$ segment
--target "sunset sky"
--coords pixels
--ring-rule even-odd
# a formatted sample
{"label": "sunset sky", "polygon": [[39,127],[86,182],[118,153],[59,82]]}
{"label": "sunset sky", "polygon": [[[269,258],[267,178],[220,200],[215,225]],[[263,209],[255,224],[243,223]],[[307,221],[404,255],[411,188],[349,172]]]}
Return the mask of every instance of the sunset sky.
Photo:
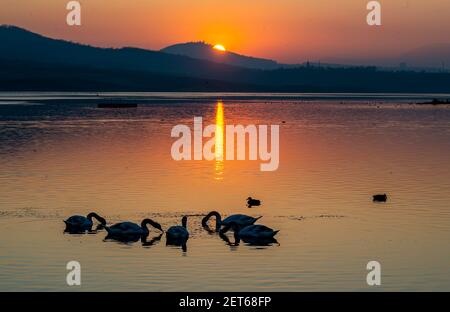
{"label": "sunset sky", "polygon": [[51,37],[108,47],[133,46],[156,50],[175,43],[190,41],[205,41],[213,44],[220,43],[230,50],[243,54],[271,58],[283,62],[302,62],[307,59],[315,60],[355,59],[392,57],[417,48],[433,44],[449,42],[450,18],[450,0],[382,0],[382,27],[369,27],[366,23],[366,0],[231,0],[224,1],[208,0],[80,0],[82,7],[82,27],[69,27],[66,23],[66,5],[69,0],[1,0],[0,15],[0,24],[13,24]]}

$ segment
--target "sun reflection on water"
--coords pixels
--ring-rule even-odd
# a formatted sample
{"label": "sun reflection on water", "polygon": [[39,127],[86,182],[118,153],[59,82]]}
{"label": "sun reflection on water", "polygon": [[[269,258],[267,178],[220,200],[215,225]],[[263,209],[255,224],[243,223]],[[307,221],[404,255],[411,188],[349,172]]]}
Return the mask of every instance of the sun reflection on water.
{"label": "sun reflection on water", "polygon": [[215,180],[223,180],[224,166],[224,159],[223,161],[224,155],[224,118],[223,103],[220,101],[218,101],[216,107],[216,121],[215,144]]}

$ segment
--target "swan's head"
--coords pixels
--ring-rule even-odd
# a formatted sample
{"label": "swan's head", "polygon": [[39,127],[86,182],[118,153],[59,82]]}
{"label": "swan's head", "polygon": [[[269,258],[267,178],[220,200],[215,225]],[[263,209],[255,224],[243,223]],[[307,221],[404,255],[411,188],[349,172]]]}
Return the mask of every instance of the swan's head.
{"label": "swan's head", "polygon": [[164,232],[161,225],[157,222],[154,221],[150,219],[144,219],[141,224],[142,228],[143,227],[147,224],[149,224],[153,227],[161,231],[162,232]]}
{"label": "swan's head", "polygon": [[252,197],[248,197],[247,200],[252,200]]}
{"label": "swan's head", "polygon": [[155,222],[153,223],[155,224],[152,224],[154,227],[162,232],[164,232],[164,230],[163,230],[161,225],[159,223]]}
{"label": "swan's head", "polygon": [[90,213],[89,213],[87,217],[88,219],[92,219],[94,217],[96,219],[104,226],[106,225],[106,221],[105,218],[104,218],[93,212],[92,212]]}
{"label": "swan's head", "polygon": [[204,227],[208,227],[207,223],[212,216],[215,216],[216,220],[216,228],[220,228],[221,221],[221,217],[219,213],[216,211],[212,211],[206,215],[202,220],[202,226]]}

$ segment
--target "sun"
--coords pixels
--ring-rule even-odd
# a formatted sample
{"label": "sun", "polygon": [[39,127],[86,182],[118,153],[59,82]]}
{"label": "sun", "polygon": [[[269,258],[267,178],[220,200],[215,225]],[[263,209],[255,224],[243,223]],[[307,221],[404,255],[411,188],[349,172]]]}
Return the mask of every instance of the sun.
{"label": "sun", "polygon": [[220,44],[215,44],[213,48],[220,51],[226,51],[226,50],[224,46]]}

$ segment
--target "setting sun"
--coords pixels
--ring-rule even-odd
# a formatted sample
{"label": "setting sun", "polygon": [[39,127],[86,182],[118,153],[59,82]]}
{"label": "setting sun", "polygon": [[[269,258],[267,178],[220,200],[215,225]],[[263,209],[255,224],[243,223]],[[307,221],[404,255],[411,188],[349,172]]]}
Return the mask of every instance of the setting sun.
{"label": "setting sun", "polygon": [[223,51],[227,51],[226,50],[224,46],[220,44],[216,44],[213,48],[217,50]]}

